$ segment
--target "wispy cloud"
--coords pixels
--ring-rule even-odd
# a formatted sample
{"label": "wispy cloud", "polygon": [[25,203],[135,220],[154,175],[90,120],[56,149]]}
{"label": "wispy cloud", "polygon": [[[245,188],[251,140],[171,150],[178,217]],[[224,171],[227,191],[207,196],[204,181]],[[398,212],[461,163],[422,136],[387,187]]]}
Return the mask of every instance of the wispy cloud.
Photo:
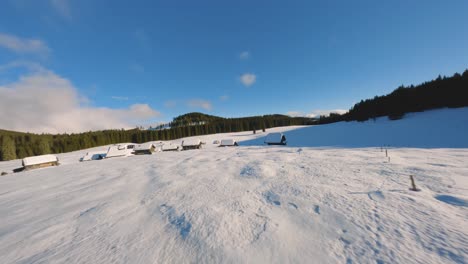
{"label": "wispy cloud", "polygon": [[229,96],[227,95],[223,95],[218,98],[222,101],[227,101],[229,98]]}
{"label": "wispy cloud", "polygon": [[298,111],[289,111],[285,114],[292,117],[302,117],[306,115],[302,112]]}
{"label": "wispy cloud", "polygon": [[341,109],[323,110],[321,110],[317,109],[319,110],[314,110],[308,113],[303,112],[299,111],[290,111],[285,114],[294,117],[304,117],[317,118],[321,116],[329,116],[331,112],[332,113],[343,114],[347,112],[347,110]]}
{"label": "wispy cloud", "polygon": [[212,105],[210,101],[201,99],[192,99],[187,101],[187,105],[192,108],[201,108],[205,110],[209,111],[212,109]]}
{"label": "wispy cloud", "polygon": [[104,107],[92,107],[87,105],[88,99],[80,94],[69,80],[58,75],[51,71],[43,69],[22,76],[16,81],[0,86],[0,123],[4,129],[41,133],[45,132],[49,133],[80,132],[92,130],[123,128],[130,128],[140,124],[154,122],[154,118],[159,117],[160,113],[152,108],[147,104],[133,104],[127,108],[115,109]]}
{"label": "wispy cloud", "polygon": [[70,1],[68,0],[49,0],[49,1],[51,5],[59,15],[66,19],[71,20],[72,18],[70,3]]}
{"label": "wispy cloud", "polygon": [[36,71],[34,72],[44,71],[45,69],[43,66],[38,63],[32,61],[24,60],[16,60],[3,65],[0,65],[0,72],[2,71],[6,71],[17,68],[23,68],[27,70],[28,71]]}
{"label": "wispy cloud", "polygon": [[246,60],[250,58],[250,53],[248,51],[244,51],[240,53],[239,58],[242,60]]}
{"label": "wispy cloud", "polygon": [[128,97],[118,96],[111,96],[112,99],[119,101],[126,101],[130,99]]}
{"label": "wispy cloud", "polygon": [[47,56],[50,52],[50,48],[45,44],[45,42],[39,39],[30,39],[22,38],[12,35],[0,33],[0,47],[2,47],[17,53],[24,54],[34,54],[43,56]]}
{"label": "wispy cloud", "polygon": [[247,87],[249,87],[255,83],[256,81],[256,75],[251,73],[246,73],[242,75],[241,74],[240,80],[243,85]]}

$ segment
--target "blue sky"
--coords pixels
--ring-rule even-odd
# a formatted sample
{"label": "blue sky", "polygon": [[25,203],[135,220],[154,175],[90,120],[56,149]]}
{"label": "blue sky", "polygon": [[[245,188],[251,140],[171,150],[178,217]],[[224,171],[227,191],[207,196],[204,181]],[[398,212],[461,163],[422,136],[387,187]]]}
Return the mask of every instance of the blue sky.
{"label": "blue sky", "polygon": [[[75,111],[77,116],[85,115],[80,108],[92,113],[93,109],[113,115],[123,115],[115,125],[111,122],[107,126],[125,126],[129,118],[138,117],[138,122],[149,123],[169,121],[176,115],[194,111],[229,117],[276,113],[306,115],[337,109],[348,109],[359,100],[390,92],[400,85],[416,84],[436,77],[464,71],[468,66],[468,1],[225,1],[140,1],[58,0],[8,0],[0,2],[0,92],[18,90],[26,84],[33,95],[36,83],[54,87],[57,91],[64,87],[65,95],[78,105],[71,109],[53,108],[54,111]],[[38,131],[33,125],[7,126],[14,121],[0,119],[0,127],[23,130]],[[45,97],[40,109],[54,104]],[[74,129],[65,124],[65,131],[82,130],[84,125]],[[49,122],[60,131],[61,122]],[[28,98],[22,98],[22,103],[35,101]],[[102,128],[93,124],[89,129]],[[66,117],[52,119],[71,119]]]}

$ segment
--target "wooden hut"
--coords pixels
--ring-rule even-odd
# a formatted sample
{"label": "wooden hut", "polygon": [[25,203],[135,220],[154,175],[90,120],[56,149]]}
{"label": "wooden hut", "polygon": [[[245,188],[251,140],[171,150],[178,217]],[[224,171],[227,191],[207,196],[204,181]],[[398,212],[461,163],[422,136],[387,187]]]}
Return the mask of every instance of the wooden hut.
{"label": "wooden hut", "polygon": [[179,145],[177,145],[169,143],[166,143],[162,145],[161,149],[163,152],[170,151],[178,151],[180,149]]}
{"label": "wooden hut", "polygon": [[81,162],[85,161],[100,160],[106,157],[106,152],[104,151],[94,151],[92,152],[87,152],[85,156],[83,156],[80,160]]}
{"label": "wooden hut", "polygon": [[287,143],[285,135],[281,133],[271,133],[266,136],[264,143],[268,145],[286,145]]}
{"label": "wooden hut", "polygon": [[202,147],[202,141],[199,139],[185,139],[184,141],[183,139],[181,146],[182,144],[182,150],[199,149]]}
{"label": "wooden hut", "polygon": [[227,147],[238,146],[238,144],[236,140],[232,139],[222,139],[220,143],[220,147]]}
{"label": "wooden hut", "polygon": [[149,155],[153,154],[156,150],[156,148],[154,144],[150,143],[147,143],[143,144],[135,145],[134,150],[134,154],[137,155]]}
{"label": "wooden hut", "polygon": [[28,170],[53,166],[58,166],[59,162],[58,158],[54,155],[47,154],[49,155],[44,155],[29,157],[25,158],[22,160],[23,170]]}

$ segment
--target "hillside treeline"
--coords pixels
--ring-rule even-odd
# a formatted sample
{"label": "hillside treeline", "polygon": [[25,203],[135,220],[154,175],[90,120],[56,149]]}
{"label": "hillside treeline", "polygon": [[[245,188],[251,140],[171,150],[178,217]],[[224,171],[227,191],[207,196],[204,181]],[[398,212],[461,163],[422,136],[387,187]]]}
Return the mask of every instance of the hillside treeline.
{"label": "hillside treeline", "polygon": [[24,133],[0,130],[0,160],[8,160],[30,156],[52,153],[61,153],[110,144],[125,142],[139,143],[158,140],[171,140],[191,136],[220,133],[258,130],[281,126],[322,124],[343,121],[362,121],[387,115],[391,119],[398,119],[403,117],[405,113],[421,111],[445,107],[461,107],[468,106],[468,69],[462,75],[457,73],[450,77],[439,77],[434,80],[415,86],[401,86],[388,95],[376,96],[372,99],[362,100],[356,104],[344,115],[335,114],[315,120],[310,118],[292,117],[281,115],[270,115],[240,118],[225,118],[198,113],[192,113],[175,117],[171,123],[163,125],[158,129],[144,130],[140,129],[124,130],[110,130],[90,132],[75,134],[60,134],[56,135]]}
{"label": "hillside treeline", "polygon": [[57,134],[59,135],[25,133],[2,130],[0,130],[0,160],[3,161],[37,155],[56,153],[61,153],[105,145],[126,142],[140,143],[159,140],[171,140],[191,136],[219,133],[247,131],[259,130],[274,127],[296,125],[308,125],[312,124],[313,120],[309,118],[292,117],[281,115],[270,115],[240,118],[224,118],[211,116],[198,113],[191,113],[174,118],[173,127],[168,129],[154,130],[133,129],[131,130],[110,130],[90,132],[75,134]]}
{"label": "hillside treeline", "polygon": [[399,87],[389,94],[382,96],[376,96],[372,99],[362,100],[351,108],[346,114],[340,115],[334,114],[327,117],[321,117],[318,123],[329,123],[341,121],[362,121],[383,116],[387,116],[391,119],[398,119],[403,117],[407,113],[447,107],[452,108],[463,107],[468,106],[468,69],[462,74],[457,73],[450,77],[438,77],[437,79],[414,86],[412,85],[408,87],[402,86]]}

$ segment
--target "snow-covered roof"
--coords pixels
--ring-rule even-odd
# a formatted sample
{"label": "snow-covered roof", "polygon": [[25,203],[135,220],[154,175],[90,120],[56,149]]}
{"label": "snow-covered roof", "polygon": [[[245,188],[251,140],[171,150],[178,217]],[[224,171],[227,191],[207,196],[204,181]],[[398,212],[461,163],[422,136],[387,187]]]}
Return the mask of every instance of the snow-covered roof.
{"label": "snow-covered roof", "polygon": [[234,146],[236,144],[236,140],[232,139],[222,139],[220,145],[223,146]]}
{"label": "snow-covered roof", "polygon": [[106,158],[121,156],[128,156],[132,154],[134,150],[134,144],[119,144],[109,147],[109,148],[106,155]]}
{"label": "snow-covered roof", "polygon": [[197,138],[191,138],[187,139],[184,139],[182,142],[182,146],[196,146],[201,144],[201,140]]}
{"label": "snow-covered roof", "polygon": [[180,147],[179,146],[174,144],[168,143],[167,143],[163,145],[162,148],[163,151],[168,150],[176,150]]}
{"label": "snow-covered roof", "polygon": [[23,159],[23,166],[28,166],[35,165],[52,162],[57,162],[58,160],[58,158],[54,155],[46,154],[48,155],[44,155],[29,157]]}
{"label": "snow-covered roof", "polygon": [[144,143],[142,144],[135,145],[134,150],[137,151],[145,150],[149,150],[153,147],[155,146],[151,143]]}
{"label": "snow-covered roof", "polygon": [[267,143],[281,143],[281,142],[283,135],[282,133],[269,133],[266,137],[264,142]]}

